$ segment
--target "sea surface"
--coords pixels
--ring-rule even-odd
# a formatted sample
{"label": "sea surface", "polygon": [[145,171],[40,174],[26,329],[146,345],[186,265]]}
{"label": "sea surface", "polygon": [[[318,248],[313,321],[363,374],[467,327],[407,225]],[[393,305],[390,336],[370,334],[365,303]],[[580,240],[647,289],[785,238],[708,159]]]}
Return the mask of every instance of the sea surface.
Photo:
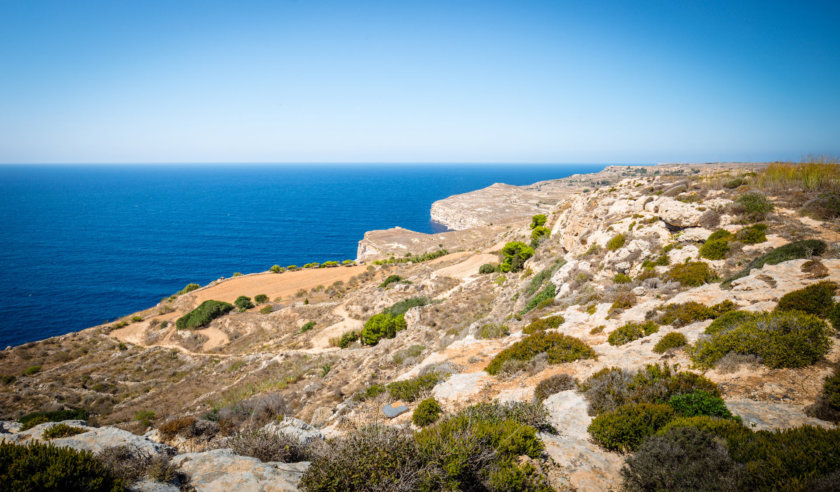
{"label": "sea surface", "polygon": [[203,285],[220,277],[267,270],[270,266],[355,258],[358,242],[366,231],[397,226],[428,233],[446,229],[430,221],[430,205],[437,199],[482,188],[497,182],[520,185],[604,169],[605,165],[505,165],[120,165],[0,165],[0,348],[87,328],[151,306],[193,281]]}

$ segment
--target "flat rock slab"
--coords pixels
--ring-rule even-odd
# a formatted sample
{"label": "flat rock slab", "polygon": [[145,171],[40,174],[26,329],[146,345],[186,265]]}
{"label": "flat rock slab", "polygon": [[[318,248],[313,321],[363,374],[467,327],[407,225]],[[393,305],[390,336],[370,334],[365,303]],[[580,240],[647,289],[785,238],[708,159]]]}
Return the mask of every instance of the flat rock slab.
{"label": "flat rock slab", "polygon": [[65,421],[63,422],[51,422],[37,425],[27,430],[10,434],[0,434],[0,441],[14,442],[20,444],[35,440],[46,441],[43,437],[43,432],[51,427],[62,423],[73,427],[77,427],[85,430],[85,432],[64,438],[53,439],[48,441],[58,446],[66,446],[74,449],[90,451],[96,453],[110,447],[123,446],[132,447],[150,454],[173,454],[175,450],[164,444],[152,441],[142,436],[138,436],[130,432],[113,427],[88,427],[84,421]]}
{"label": "flat rock slab", "polygon": [[745,399],[726,400],[726,407],[734,414],[740,416],[743,420],[744,425],[754,430],[768,430],[785,429],[808,425],[830,428],[834,426],[829,422],[807,416],[804,411],[805,407],[791,404],[749,400]]}
{"label": "flat rock slab", "polygon": [[398,416],[408,411],[408,407],[400,402],[396,402],[384,405],[382,408],[383,413],[389,418],[393,418]]}
{"label": "flat rock slab", "polygon": [[271,492],[288,491],[297,491],[299,482],[311,463],[307,462],[292,463],[270,462],[262,462],[255,458],[236,455],[229,449],[217,449],[211,451],[178,455],[171,461],[182,471],[190,475],[190,484],[198,491],[218,492],[241,491]]}
{"label": "flat rock slab", "polygon": [[457,374],[452,375],[449,379],[436,385],[432,390],[432,394],[436,399],[443,400],[463,400],[476,395],[483,391],[484,384],[492,382],[493,378],[482,370],[481,372]]}

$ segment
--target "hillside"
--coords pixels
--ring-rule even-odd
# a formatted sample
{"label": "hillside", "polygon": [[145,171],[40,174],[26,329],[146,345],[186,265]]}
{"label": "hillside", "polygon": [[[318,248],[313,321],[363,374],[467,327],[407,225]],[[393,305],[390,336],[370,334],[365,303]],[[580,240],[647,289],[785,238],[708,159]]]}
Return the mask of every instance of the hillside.
{"label": "hillside", "polygon": [[[81,408],[73,418],[78,435],[53,438],[53,442],[95,452],[133,487],[264,490],[368,488],[372,490],[457,489],[473,484],[483,490],[586,490],[680,488],[829,490],[840,474],[840,388],[823,383],[840,364],[840,304],[835,304],[840,275],[840,174],[836,164],[778,165],[720,164],[609,168],[603,172],[521,187],[495,186],[435,203],[433,217],[457,230],[429,236],[398,228],[367,233],[359,245],[358,264],[250,274],[226,279],[164,299],[157,306],[87,330],[0,351],[0,440],[23,443],[41,439],[59,417],[44,415],[26,431],[17,420],[33,412]],[[240,295],[255,300],[253,307],[233,308],[200,328],[179,330],[176,321],[210,300],[234,304]],[[114,463],[136,462],[138,453],[148,457],[164,456],[171,473],[127,477]],[[118,457],[114,446],[134,446]]]}

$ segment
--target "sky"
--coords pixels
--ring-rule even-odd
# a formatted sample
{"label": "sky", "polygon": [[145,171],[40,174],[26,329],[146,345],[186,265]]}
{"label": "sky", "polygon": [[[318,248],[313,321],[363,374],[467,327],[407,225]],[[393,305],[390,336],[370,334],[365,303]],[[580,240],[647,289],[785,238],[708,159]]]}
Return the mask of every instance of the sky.
{"label": "sky", "polygon": [[387,162],[625,163],[798,160],[805,154],[840,155],[840,1],[654,1],[600,2],[456,0],[440,1],[307,1],[0,0],[0,163]]}

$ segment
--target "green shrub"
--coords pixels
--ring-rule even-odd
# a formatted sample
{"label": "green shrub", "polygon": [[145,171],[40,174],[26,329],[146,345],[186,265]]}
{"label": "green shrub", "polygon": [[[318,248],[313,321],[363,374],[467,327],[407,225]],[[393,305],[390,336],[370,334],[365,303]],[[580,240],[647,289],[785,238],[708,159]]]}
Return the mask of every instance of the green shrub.
{"label": "green shrub", "polygon": [[66,420],[87,420],[89,415],[87,411],[83,409],[77,409],[72,408],[63,410],[34,412],[27,414],[21,417],[17,422],[22,423],[21,430],[26,430],[35,426],[41,423],[50,422],[58,422]]}
{"label": "green shrub", "polygon": [[185,294],[198,289],[200,288],[200,285],[196,283],[189,283],[182,289],[174,294],[175,297]]}
{"label": "green shrub", "polygon": [[516,241],[506,243],[502,250],[502,252],[504,259],[500,265],[500,271],[505,273],[510,272],[517,272],[523,270],[525,261],[526,261],[533,256],[535,250],[524,243]]}
{"label": "green shrub", "polygon": [[437,384],[442,381],[441,377],[435,373],[430,373],[405,380],[393,382],[387,385],[387,390],[392,398],[409,402],[415,401],[422,394],[432,389]]}
{"label": "green shrub", "polygon": [[356,341],[360,339],[360,334],[356,331],[350,331],[342,334],[340,338],[338,346],[341,348],[346,348]]}
{"label": "green shrub", "polygon": [[255,307],[251,300],[251,298],[247,296],[241,295],[235,299],[234,304],[237,307],[238,311],[243,312],[249,309]]}
{"label": "green shrub", "polygon": [[24,370],[23,375],[28,376],[30,376],[36,374],[40,372],[42,367],[39,365],[34,365],[29,367]]}
{"label": "green shrub", "polygon": [[151,411],[137,411],[134,416],[134,420],[141,423],[142,426],[147,428],[151,425],[151,421],[156,418],[155,412]]}
{"label": "green shrub", "polygon": [[491,264],[487,263],[488,264],[484,264],[479,267],[479,274],[488,274],[493,273],[498,270],[498,265]]}
{"label": "green shrub", "polygon": [[836,331],[840,332],[840,303],[835,303],[831,310],[829,310],[827,317]]}
{"label": "green shrub", "polygon": [[587,430],[595,441],[608,450],[621,451],[633,451],[648,437],[653,435],[675,417],[671,406],[660,404],[639,403],[619,406],[615,411],[603,413],[593,419]]}
{"label": "green shrub", "polygon": [[559,392],[574,389],[576,385],[574,378],[566,374],[558,374],[545,379],[539,382],[536,387],[534,393],[535,398],[540,401],[544,400],[550,396]]}
{"label": "green shrub", "polygon": [[268,305],[261,308],[260,311],[261,314],[270,314],[272,311],[274,306]]}
{"label": "green shrub", "polygon": [[764,219],[767,213],[771,212],[774,208],[773,204],[768,201],[766,197],[762,194],[754,192],[749,192],[740,196],[735,200],[734,211],[742,216],[746,221],[755,222]]}
{"label": "green shrub", "polygon": [[704,333],[709,335],[724,331],[748,321],[752,321],[762,314],[736,310],[724,313],[715,319],[706,329]]}
{"label": "green shrub", "polygon": [[320,268],[330,268],[339,266],[339,262],[337,261],[326,261],[322,263],[321,263],[319,267]]}
{"label": "green shrub", "polygon": [[88,451],[79,451],[66,447],[57,447],[51,444],[44,444],[33,442],[25,446],[2,442],[0,446],[0,482],[7,491],[73,491],[78,490],[111,492],[124,490],[124,483],[115,477]]}
{"label": "green shrub", "polygon": [[386,386],[379,384],[368,386],[365,390],[359,391],[353,395],[353,400],[359,402],[365,401],[376,397],[382,394],[387,392]]}
{"label": "green shrub", "polygon": [[394,338],[397,332],[406,328],[405,320],[403,315],[393,316],[388,313],[381,313],[371,317],[364,325],[360,335],[363,345],[375,345],[383,338]]}
{"label": "green shrub", "polygon": [[648,321],[643,323],[628,322],[624,325],[611,332],[608,338],[608,344],[615,346],[619,346],[644,337],[657,332],[660,327],[652,321]]}
{"label": "green shrub", "polygon": [[680,283],[683,285],[694,287],[709,283],[717,279],[717,276],[707,263],[703,262],[688,262],[675,265],[666,273],[666,278]]}
{"label": "green shrub", "polygon": [[504,363],[509,360],[529,361],[541,353],[547,353],[548,364],[556,364],[573,361],[579,359],[596,358],[594,350],[579,339],[557,333],[548,333],[540,331],[523,339],[496,355],[485,370],[492,375],[497,374]]}
{"label": "green shrub", "polygon": [[398,316],[402,315],[410,309],[416,307],[427,305],[430,301],[424,297],[413,297],[397,302],[383,312],[394,316]]}
{"label": "green shrub", "polygon": [[832,220],[840,217],[840,193],[836,192],[830,192],[826,193],[822,193],[808,201],[799,211],[800,214],[810,217],[814,219],[823,221]]}
{"label": "green shrub", "polygon": [[143,319],[141,316],[137,315],[133,315],[131,318],[131,322],[134,323],[142,321]]}
{"label": "green shrub", "polygon": [[309,331],[315,327],[316,323],[315,321],[310,321],[301,326],[301,333]]}
{"label": "green shrub", "polygon": [[71,426],[61,423],[50,427],[44,431],[42,435],[46,439],[63,438],[86,432],[87,431],[79,427]]}
{"label": "green shrub", "polygon": [[730,419],[734,417],[726,406],[724,401],[719,397],[701,390],[695,392],[672,396],[667,403],[673,408],[676,413],[685,417],[691,417],[703,415],[707,416]]}
{"label": "green shrub", "polygon": [[617,273],[613,278],[613,282],[617,284],[626,284],[632,282],[632,281],[631,277],[623,273]]}
{"label": "green shrub", "polygon": [[730,250],[729,239],[724,238],[714,239],[715,240],[709,239],[699,248],[699,253],[702,258],[713,260],[719,260],[725,258],[728,254]]}
{"label": "green shrub", "polygon": [[779,301],[775,311],[787,311],[796,310],[811,314],[823,318],[827,318],[834,304],[833,298],[838,287],[836,283],[829,281],[822,281],[798,290],[786,293]]}
{"label": "green shrub", "polygon": [[192,311],[181,317],[176,322],[177,329],[194,329],[206,326],[213,320],[228,313],[233,309],[233,305],[225,302],[212,300],[205,301]]}
{"label": "green shrub", "polygon": [[294,271],[298,270],[299,267],[298,266],[293,264],[294,265],[289,265],[285,268],[290,271]]}
{"label": "green shrub", "polygon": [[546,287],[531,299],[529,301],[526,305],[524,309],[519,314],[525,314],[541,304],[546,301],[553,301],[556,294],[556,288],[553,283],[549,283]]}
{"label": "green shrub", "polygon": [[259,305],[268,302],[268,296],[264,294],[259,294],[254,297],[254,301]]}
{"label": "green shrub", "polygon": [[556,315],[545,318],[538,318],[534,320],[528,325],[523,328],[523,333],[527,334],[531,334],[549,329],[557,329],[565,320],[561,315]]}
{"label": "green shrub", "polygon": [[402,276],[396,275],[390,275],[378,286],[381,288],[387,288],[390,284],[404,280]]}
{"label": "green shrub", "polygon": [[743,178],[737,177],[739,178],[734,178],[723,183],[723,187],[729,189],[734,189],[746,184],[748,182]]}
{"label": "green shrub", "polygon": [[271,272],[274,273],[281,273],[286,269],[275,264],[270,269]]}
{"label": "green shrub", "polygon": [[713,232],[707,239],[707,241],[713,241],[723,239],[729,240],[734,236],[729,231],[720,229]]}
{"label": "green shrub", "polygon": [[16,377],[12,375],[0,374],[0,384],[8,385],[14,383],[16,379]]}
{"label": "green shrub", "polygon": [[748,264],[749,265],[735,275],[723,281],[721,286],[726,287],[730,285],[732,281],[747,276],[752,269],[760,269],[766,264],[775,265],[787,261],[795,259],[805,259],[822,255],[825,251],[827,247],[826,243],[820,240],[803,240],[790,243],[775,249],[757,258]]}
{"label": "green shrub", "polygon": [[482,326],[478,329],[475,336],[479,339],[490,339],[501,338],[509,335],[510,331],[506,325],[490,323]]}
{"label": "green shrub", "polygon": [[626,240],[626,236],[623,234],[618,234],[611,239],[607,242],[606,247],[609,251],[615,251],[621,248],[625,245]]}
{"label": "green shrub", "polygon": [[531,234],[532,246],[538,245],[542,239],[549,237],[551,233],[550,229],[542,226],[538,226],[532,230]]}
{"label": "green shrub", "polygon": [[685,346],[687,342],[686,336],[681,333],[676,332],[672,332],[667,334],[654,346],[653,351],[657,353],[664,353],[668,350]]}
{"label": "green shrub", "polygon": [[546,280],[550,279],[554,272],[564,264],[564,260],[561,259],[556,261],[551,265],[532,277],[524,291],[524,294],[527,298],[535,294],[542,286]]}
{"label": "green shrub", "polygon": [[537,214],[532,217],[532,221],[530,225],[530,229],[535,229],[538,227],[544,226],[547,222],[547,218],[545,214]]}
{"label": "green shrub", "polygon": [[399,351],[393,355],[392,359],[396,364],[400,365],[407,359],[418,357],[422,354],[426,347],[418,344],[419,345],[413,345],[405,349]]}
{"label": "green shrub", "polygon": [[827,353],[831,345],[826,324],[821,320],[811,315],[796,311],[761,314],[750,320],[735,324],[728,328],[698,340],[692,351],[692,360],[701,367],[711,367],[728,353],[751,354],[759,357],[766,366],[773,368],[795,368],[808,366],[816,362]]}
{"label": "green shrub", "polygon": [[438,402],[433,398],[429,398],[420,402],[416,408],[412,416],[412,422],[419,427],[424,427],[437,421],[443,411]]}
{"label": "green shrub", "polygon": [[696,322],[715,318],[734,309],[735,305],[731,301],[727,300],[716,305],[709,307],[697,302],[691,301],[680,304],[671,304],[664,306],[663,313],[659,318],[659,323],[667,325],[671,325],[675,327],[681,327]]}
{"label": "green shrub", "polygon": [[354,264],[355,262],[354,260],[347,259],[345,260],[344,260],[340,263],[344,266],[350,266]]}
{"label": "green shrub", "polygon": [[823,389],[815,404],[808,408],[808,414],[818,418],[836,423],[840,423],[840,366],[838,366],[833,373],[824,379]]}
{"label": "green shrub", "polygon": [[767,226],[764,224],[753,224],[755,225],[743,228],[736,233],[736,239],[745,244],[756,244],[766,242],[766,234]]}

